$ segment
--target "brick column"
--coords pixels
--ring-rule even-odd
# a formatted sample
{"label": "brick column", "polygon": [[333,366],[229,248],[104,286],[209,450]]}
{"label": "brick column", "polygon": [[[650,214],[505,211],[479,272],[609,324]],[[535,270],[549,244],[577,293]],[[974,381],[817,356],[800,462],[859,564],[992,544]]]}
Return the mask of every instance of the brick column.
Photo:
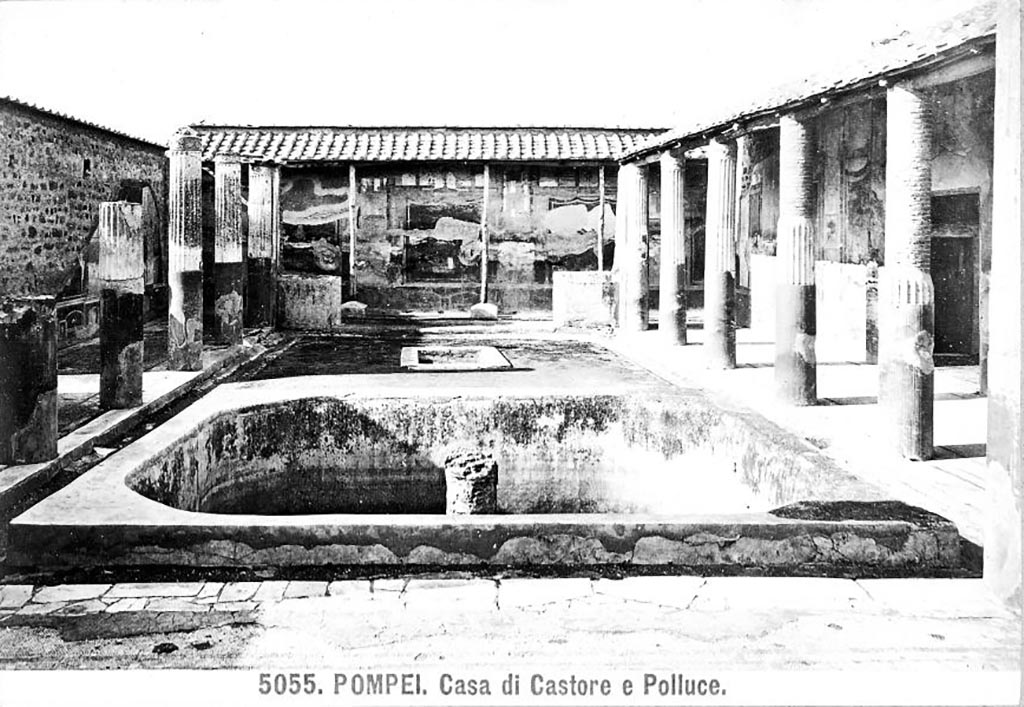
{"label": "brick column", "polygon": [[675,155],[666,150],[660,157],[661,191],[661,252],[659,282],[659,332],[666,343],[683,345],[687,344],[687,309],[684,204],[684,181],[685,159],[682,155]]}
{"label": "brick column", "polygon": [[925,96],[901,85],[893,85],[887,92],[887,150],[885,228],[885,265],[880,272],[879,295],[880,316],[879,339],[880,384],[879,401],[884,411],[884,423],[892,432],[896,450],[905,457],[916,460],[930,459],[933,453],[934,366],[933,361],[934,293],[930,272],[931,226],[931,117]]}
{"label": "brick column", "polygon": [[136,407],[142,404],[144,347],[143,340],[145,287],[144,233],[141,227],[142,206],[126,202],[105,202],[100,204],[97,234],[99,243],[98,276],[101,296],[100,341],[100,407],[104,410]]}
{"label": "brick column", "polygon": [[736,153],[735,145],[712,140],[707,149],[708,171],[704,291],[704,322],[705,338],[704,347],[708,365],[715,368],[734,368],[736,364],[735,339],[735,221]]}
{"label": "brick column", "polygon": [[1024,521],[1022,493],[1022,397],[1024,390],[1022,303],[1024,296],[1024,254],[1021,249],[1024,236],[1024,143],[1021,132],[1024,121],[1024,89],[1022,85],[1024,18],[1020,0],[1011,0],[1003,5],[997,28],[992,258],[989,305],[990,319],[988,385],[987,489],[988,499],[984,545],[984,575],[986,583],[1000,597],[1020,607],[1022,596],[1021,534]]}
{"label": "brick column", "polygon": [[220,343],[231,345],[238,344],[242,341],[243,296],[245,276],[245,265],[243,255],[241,178],[241,166],[240,162],[217,159],[215,163],[215,216],[214,277],[215,297],[214,340]]}
{"label": "brick column", "polygon": [[45,462],[57,457],[57,332],[55,319],[56,301],[53,296],[11,298],[0,304],[0,464],[19,464]]}
{"label": "brick column", "polygon": [[815,298],[815,253],[813,173],[814,146],[808,126],[791,116],[783,116],[780,121],[780,208],[777,233],[777,277],[776,300],[775,377],[777,392],[782,399],[795,405],[812,405],[816,403],[816,368],[815,347],[816,325]]}
{"label": "brick column", "polygon": [[246,325],[253,327],[273,327],[275,322],[277,291],[277,259],[275,251],[280,239],[279,184],[279,168],[275,166],[251,165],[249,171],[248,215],[249,229],[248,252],[248,298],[246,314]]}
{"label": "brick column", "polygon": [[202,369],[203,314],[202,236],[201,221],[201,143],[199,135],[189,128],[184,128],[173,135],[169,152],[169,189],[168,210],[169,214],[168,281],[170,291],[168,345],[168,369],[173,370],[197,371]]}
{"label": "brick column", "polygon": [[620,268],[621,284],[620,290],[621,330],[627,332],[641,332],[647,330],[649,313],[649,287],[647,270],[648,252],[648,191],[646,168],[633,163],[620,166],[620,186],[626,190],[618,195],[622,218],[623,232],[617,235],[618,239],[616,258]]}

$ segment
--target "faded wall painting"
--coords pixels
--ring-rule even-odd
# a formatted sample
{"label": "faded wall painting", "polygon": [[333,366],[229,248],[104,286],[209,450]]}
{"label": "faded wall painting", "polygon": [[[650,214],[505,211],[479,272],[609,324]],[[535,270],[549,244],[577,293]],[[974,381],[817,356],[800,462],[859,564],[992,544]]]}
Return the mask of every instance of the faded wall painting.
{"label": "faded wall painting", "polygon": [[[360,167],[357,174],[355,271],[360,286],[374,288],[404,284],[479,282],[484,191],[482,167],[459,165],[405,165]],[[495,166],[491,167],[487,212],[489,247],[488,277],[494,284],[548,285],[555,270],[597,269],[597,235],[602,219],[597,167]],[[325,274],[346,274],[349,244],[349,196],[347,167],[286,169],[282,171],[281,192],[283,232],[282,259],[286,270]],[[614,253],[615,223],[615,167],[607,167],[603,218],[605,263],[610,267]]]}

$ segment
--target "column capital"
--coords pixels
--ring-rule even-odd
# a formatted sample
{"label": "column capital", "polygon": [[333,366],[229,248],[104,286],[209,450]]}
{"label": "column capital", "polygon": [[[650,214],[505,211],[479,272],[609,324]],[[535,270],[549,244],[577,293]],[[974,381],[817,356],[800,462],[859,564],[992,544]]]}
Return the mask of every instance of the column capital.
{"label": "column capital", "polygon": [[176,130],[170,141],[168,153],[201,153],[202,149],[202,142],[199,133],[189,126]]}
{"label": "column capital", "polygon": [[737,149],[736,140],[727,140],[720,138],[713,138],[707,143],[706,152],[709,159],[722,159],[735,158]]}

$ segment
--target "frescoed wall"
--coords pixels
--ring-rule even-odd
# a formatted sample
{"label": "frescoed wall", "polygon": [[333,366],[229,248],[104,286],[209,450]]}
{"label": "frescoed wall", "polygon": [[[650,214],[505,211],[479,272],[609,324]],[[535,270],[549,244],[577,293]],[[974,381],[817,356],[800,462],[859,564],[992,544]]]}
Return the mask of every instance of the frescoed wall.
{"label": "frescoed wall", "polygon": [[[402,163],[389,165],[357,167],[355,211],[356,246],[354,259],[357,299],[387,309],[462,308],[462,301],[479,289],[481,258],[481,223],[484,204],[483,165]],[[598,166],[572,167],[549,165],[491,165],[487,210],[489,254],[488,279],[496,298],[517,309],[548,309],[553,272],[560,270],[595,270],[601,214]],[[283,169],[281,183],[282,265],[286,271],[349,276],[349,190],[347,166]],[[612,164],[605,166],[604,249],[605,269],[611,269],[614,256],[617,167]]]}

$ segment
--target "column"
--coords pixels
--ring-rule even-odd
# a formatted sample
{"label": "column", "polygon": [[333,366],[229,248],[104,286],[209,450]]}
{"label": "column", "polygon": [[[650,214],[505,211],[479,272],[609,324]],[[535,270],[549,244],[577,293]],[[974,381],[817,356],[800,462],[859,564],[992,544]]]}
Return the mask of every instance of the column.
{"label": "column", "polygon": [[1022,478],[1022,425],[1021,398],[1024,393],[1022,302],[1024,297],[1024,255],[1021,248],[1024,230],[1024,146],[1021,133],[1024,122],[1024,91],[1022,85],[1024,18],[1020,0],[1012,0],[1003,4],[997,27],[992,258],[989,307],[990,318],[989,337],[987,475],[988,502],[984,543],[984,577],[987,585],[1000,597],[1021,606],[1021,588]]}
{"label": "column", "polygon": [[777,260],[775,363],[774,370],[777,393],[784,401],[797,405],[812,405],[816,403],[816,369],[815,346],[816,324],[815,297],[815,250],[813,172],[814,147],[809,126],[791,116],[782,116],[780,120],[780,142],[779,183],[780,205],[777,235]]}
{"label": "column", "polygon": [[357,212],[356,201],[358,197],[358,184],[356,178],[356,165],[350,165],[348,183],[348,202],[347,209],[348,213],[349,245],[349,291],[350,297],[354,298],[357,290],[356,279],[356,245],[357,223]]}
{"label": "column", "polygon": [[615,231],[612,271],[612,279],[615,285],[615,310],[616,326],[621,329],[624,325],[624,295],[625,287],[623,278],[626,244],[626,230],[625,225],[629,186],[626,173],[621,166],[617,171],[616,186]]}
{"label": "column", "polygon": [[488,214],[490,183],[490,172],[488,163],[483,165],[483,188],[481,212],[481,250],[480,273],[480,304],[487,303],[488,299],[488,273],[489,251]]}
{"label": "column", "polygon": [[168,271],[169,297],[168,370],[198,371],[202,369],[203,297],[201,210],[201,141],[197,132],[185,127],[174,134],[169,152],[169,197],[168,202],[169,222]]}
{"label": "column", "polygon": [[684,180],[685,158],[666,150],[660,157],[661,191],[661,254],[659,287],[660,291],[659,308],[659,332],[666,343],[683,345],[687,344],[687,304],[684,205]]}
{"label": "column", "polygon": [[623,232],[618,236],[617,255],[621,251],[620,282],[621,331],[629,332],[641,332],[647,330],[649,311],[649,288],[647,270],[648,248],[648,201],[646,168],[634,163],[627,163],[620,167],[620,186],[626,190],[619,193],[619,207],[622,212]]}
{"label": "column", "polygon": [[934,370],[933,359],[934,293],[930,272],[931,226],[931,120],[925,96],[902,85],[893,85],[887,91],[887,150],[885,228],[885,265],[880,272],[879,293],[880,323],[879,329],[880,403],[883,409],[883,423],[891,433],[896,451],[908,459],[927,460],[933,455],[933,422]]}
{"label": "column", "polygon": [[705,355],[710,368],[734,368],[736,364],[735,343],[735,208],[736,156],[735,145],[714,140],[707,147],[708,171],[704,290],[704,305]]}
{"label": "column", "polygon": [[44,462],[57,457],[57,331],[55,319],[56,303],[55,296],[9,298],[0,305],[0,465]]}
{"label": "column", "polygon": [[598,188],[599,192],[597,241],[596,245],[597,271],[604,271],[604,259],[603,252],[604,248],[606,195],[606,179],[605,166],[601,164],[598,168]]}
{"label": "column", "polygon": [[243,329],[243,295],[245,276],[245,265],[243,256],[241,175],[241,163],[219,159],[215,163],[215,212],[214,281],[215,301],[214,338],[218,343],[232,345],[241,344]]}
{"label": "column", "polygon": [[249,169],[248,217],[249,227],[248,252],[248,275],[246,325],[252,327],[273,327],[275,322],[277,292],[275,247],[279,240],[279,168],[271,165],[251,165]]}
{"label": "column", "polygon": [[104,410],[130,408],[142,405],[144,348],[143,339],[145,287],[144,233],[141,227],[143,206],[126,202],[105,202],[100,204],[97,234],[99,245],[98,278],[100,285],[101,309],[99,338],[100,346],[100,407]]}

